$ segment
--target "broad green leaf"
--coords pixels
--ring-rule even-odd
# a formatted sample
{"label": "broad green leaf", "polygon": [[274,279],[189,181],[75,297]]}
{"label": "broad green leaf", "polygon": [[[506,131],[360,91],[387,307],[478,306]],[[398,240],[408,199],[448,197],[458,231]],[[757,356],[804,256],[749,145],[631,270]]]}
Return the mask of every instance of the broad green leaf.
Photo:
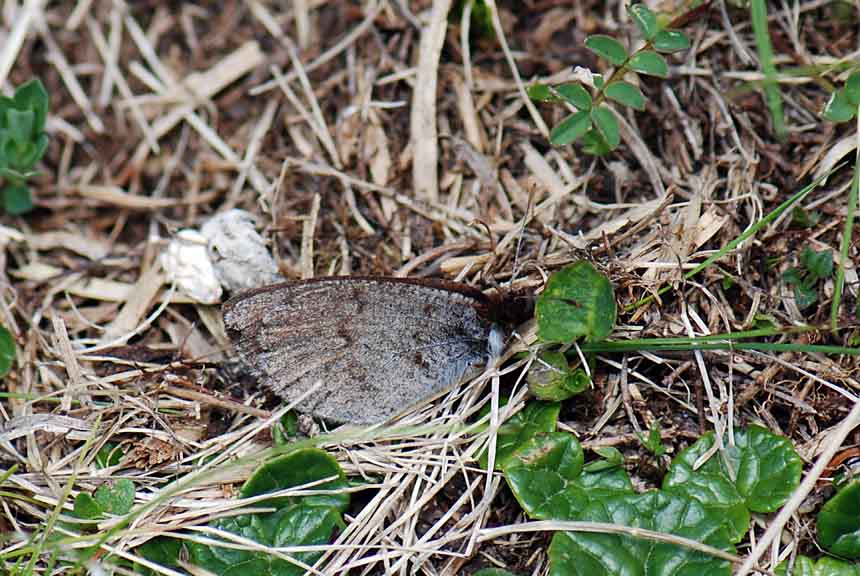
{"label": "broad green leaf", "polygon": [[575,479],[581,474],[583,462],[583,453],[579,442],[569,433],[554,432],[539,435],[534,438],[505,461],[503,471],[508,484],[520,505],[531,519],[573,520],[587,503],[587,496],[584,490],[575,484]]}
{"label": "broad green leaf", "polygon": [[561,99],[552,92],[549,86],[542,84],[535,84],[527,87],[527,94],[531,100],[542,102],[557,102]]}
{"label": "broad green leaf", "polygon": [[106,513],[120,516],[128,513],[131,509],[134,502],[135,489],[134,484],[130,479],[120,479],[113,482],[101,485],[95,492],[93,496],[95,500],[102,510]]}
{"label": "broad green leaf", "polygon": [[641,73],[664,78],[669,77],[669,67],[664,57],[658,53],[648,50],[644,50],[635,54],[631,59],[629,65],[631,69]]}
{"label": "broad green leaf", "polygon": [[634,4],[627,10],[645,39],[650,41],[659,31],[656,15],[643,4]]}
{"label": "broad green leaf", "polygon": [[586,132],[591,126],[591,119],[588,111],[580,111],[568,116],[552,129],[550,136],[551,143],[555,146],[563,146],[572,143]]}
{"label": "broad green leaf", "polygon": [[536,315],[538,326],[538,337],[545,342],[558,342],[567,343],[584,336],[588,341],[600,341],[608,336],[615,324],[617,309],[612,285],[606,277],[598,272],[589,262],[581,261],[553,273],[549,279],[543,292],[538,298],[536,304]]}
{"label": "broad green leaf", "polygon": [[12,135],[13,139],[20,141],[30,141],[33,137],[33,127],[35,119],[35,115],[33,111],[29,110],[10,109],[7,113],[8,128]]}
{"label": "broad green leaf", "polygon": [[698,501],[707,509],[715,513],[724,520],[731,541],[736,544],[746,535],[750,524],[750,514],[743,497],[722,470],[693,470],[692,465],[678,457],[664,478],[663,491],[683,494]]}
{"label": "broad green leaf", "polygon": [[620,142],[620,136],[618,123],[612,111],[607,106],[600,106],[591,110],[591,117],[596,129],[605,140],[611,149],[616,148]]}
{"label": "broad green leaf", "polygon": [[[738,492],[744,499],[748,508],[753,512],[770,513],[781,507],[798,485],[802,468],[802,461],[789,440],[758,426],[735,430],[734,445],[724,440],[726,458],[735,474],[734,484]],[[676,472],[675,468],[684,465],[678,472],[687,476],[687,469],[691,469],[698,459],[709,450],[714,441],[713,433],[708,433],[682,452],[673,460],[663,486],[678,484],[672,477]],[[722,475],[731,483],[731,478],[718,452],[698,469],[694,474]]]}
{"label": "broad green leaf", "polygon": [[653,40],[653,46],[657,51],[669,53],[688,49],[690,46],[690,42],[686,35],[678,31],[662,30],[656,34]]}
{"label": "broad green leaf", "polygon": [[[633,487],[629,476],[622,466],[609,466],[601,468],[594,466],[585,466],[582,474],[573,480],[573,484],[582,489],[590,500],[603,498],[620,493],[633,493]],[[604,463],[609,464],[607,460],[589,463],[588,465]]]}
{"label": "broad green leaf", "polygon": [[860,558],[860,480],[856,480],[849,483],[842,489],[822,507],[817,517],[817,539],[822,546],[834,554],[848,558]]}
{"label": "broad green leaf", "polygon": [[[729,563],[680,546],[622,535],[579,532],[557,532],[553,537],[549,550],[550,564],[549,576],[664,576],[729,576],[731,567]],[[698,541],[730,552],[734,551],[720,520],[694,500],[681,495],[651,490],[642,494],[621,494],[594,500],[583,510],[579,520],[610,523],[668,533]]]}
{"label": "broad green leaf", "polygon": [[15,347],[15,341],[11,333],[4,326],[0,325],[0,378],[5,377],[10,371],[15,359],[16,348]]}
{"label": "broad green leaf", "polygon": [[[331,481],[314,486],[312,490],[335,490],[347,487],[347,483],[342,470],[335,459],[325,451],[313,448],[306,448],[273,459],[260,466],[245,483],[240,492],[243,498],[299,486],[330,477],[335,477]],[[307,505],[330,506],[340,511],[345,511],[349,501],[349,495],[345,492],[298,497],[281,497],[266,501],[261,505],[279,507],[294,504],[299,499]]]}
{"label": "broad green leaf", "polygon": [[587,48],[599,56],[607,60],[615,66],[619,66],[624,63],[627,58],[627,52],[622,44],[610,36],[604,35],[591,35],[586,38],[585,43]]}
{"label": "broad green leaf", "polygon": [[856,107],[860,106],[860,72],[855,71],[848,78],[844,87],[844,91],[846,99],[850,105]]}
{"label": "broad green leaf", "polygon": [[[177,539],[164,536],[159,536],[149,540],[134,550],[142,556],[142,557],[152,562],[169,567],[178,567],[178,560],[182,551],[182,540]],[[138,573],[145,574],[153,572],[141,566],[138,570]]]}
{"label": "broad green leaf", "polygon": [[[530,401],[523,409],[511,417],[500,426],[497,434],[495,468],[500,470],[513,453],[525,445],[537,435],[543,433],[555,431],[560,410],[560,404],[552,402]],[[479,457],[479,462],[485,470],[488,465],[488,453],[485,449]]]}
{"label": "broad green leaf", "polygon": [[821,558],[816,562],[811,558],[802,555],[798,555],[795,560],[793,569],[789,574],[789,559],[778,565],[774,571],[777,576],[860,576],[860,564],[851,564],[847,562],[826,556]]}
{"label": "broad green leaf", "polygon": [[104,511],[97,501],[89,494],[81,491],[75,498],[73,510],[73,515],[79,518],[86,519],[96,519],[103,516]]}
{"label": "broad green leaf", "polygon": [[587,111],[591,109],[592,105],[592,98],[590,93],[578,82],[574,82],[560,85],[556,87],[556,91],[566,100],[579,110]]}
{"label": "broad green leaf", "polygon": [[2,189],[2,197],[4,210],[8,213],[14,215],[20,215],[29,212],[33,207],[32,199],[30,189],[25,185],[16,185],[14,186],[7,186]]}
{"label": "broad green leaf", "polygon": [[527,381],[530,392],[538,399],[547,401],[560,402],[584,391],[591,383],[590,379],[582,368],[571,369],[564,354],[557,351],[544,351],[539,354],[537,361],[533,363],[527,375]]}
{"label": "broad green leaf", "polygon": [[[218,519],[211,523],[213,527],[242,536],[267,546],[302,546],[326,544],[331,538],[334,530],[345,526],[339,512],[330,506],[308,506],[304,504],[293,504],[270,514],[253,514]],[[221,576],[248,576],[252,575],[275,576],[301,576],[307,573],[305,569],[296,564],[267,553],[212,546],[192,542],[188,544],[191,563]],[[291,556],[304,563],[313,564],[323,551],[297,553]]]}
{"label": "broad green leaf", "polygon": [[607,97],[622,104],[640,111],[645,109],[645,98],[637,86],[625,81],[617,81],[606,87],[605,92]]}
{"label": "broad green leaf", "polygon": [[852,119],[858,113],[858,106],[852,106],[848,99],[844,88],[833,92],[825,106],[822,115],[825,119],[837,123],[845,122]]}

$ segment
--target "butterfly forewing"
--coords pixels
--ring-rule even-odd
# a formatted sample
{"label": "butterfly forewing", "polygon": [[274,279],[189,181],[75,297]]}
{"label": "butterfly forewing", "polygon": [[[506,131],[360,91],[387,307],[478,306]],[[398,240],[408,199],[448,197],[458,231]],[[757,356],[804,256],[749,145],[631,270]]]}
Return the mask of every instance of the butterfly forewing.
{"label": "butterfly forewing", "polygon": [[278,284],[242,294],[224,304],[224,318],[228,333],[242,359],[260,377],[262,384],[290,402],[296,401],[318,382],[322,385],[297,406],[300,411],[337,422],[368,424],[384,421],[456,384],[470,368],[487,360],[487,342],[494,323],[486,317],[489,303],[481,292],[451,283],[383,278],[342,277]]}

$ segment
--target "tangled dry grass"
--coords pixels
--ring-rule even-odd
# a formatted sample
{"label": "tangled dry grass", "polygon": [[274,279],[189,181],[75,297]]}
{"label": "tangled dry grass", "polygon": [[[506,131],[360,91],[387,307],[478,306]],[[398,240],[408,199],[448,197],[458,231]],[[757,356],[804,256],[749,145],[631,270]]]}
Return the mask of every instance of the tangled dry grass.
{"label": "tangled dry grass", "polygon": [[[0,557],[47,538],[47,530],[65,537],[63,553],[94,544],[63,525],[76,495],[118,478],[134,480],[137,506],[157,503],[99,544],[90,568],[136,557],[134,547],[159,534],[203,539],[209,518],[236,513],[235,490],[271,444],[270,427],[284,411],[277,401],[223,369],[230,352],[217,307],[198,304],[170,287],[157,258],[172,235],[233,207],[255,214],[285,277],[368,274],[448,277],[486,288],[507,283],[538,289],[547,274],[566,263],[588,258],[611,277],[622,307],[668,283],[676,288],[653,303],[622,316],[615,338],[697,335],[744,330],[757,321],[826,323],[828,285],[818,311],[801,313],[780,277],[805,245],[837,251],[851,174],[843,169],[807,199],[803,209],[825,215],[816,227],[798,232],[783,218],[691,282],[680,277],[814,177],[834,166],[853,136],[818,117],[834,78],[828,66],[858,58],[857,6],[818,1],[773,8],[771,32],[783,65],[809,65],[814,74],[780,78],[791,135],[786,142],[775,141],[757,84],[760,80],[746,11],[717,3],[687,27],[694,48],[674,58],[669,81],[643,80],[647,111],[621,114],[623,146],[602,160],[547,145],[547,131],[565,112],[529,103],[522,90],[526,81],[560,82],[571,77],[574,65],[602,66],[583,46],[585,35],[602,32],[633,42],[622,2],[499,1],[499,42],[469,32],[469,20],[446,17],[451,0],[297,0],[289,3],[240,0],[210,3],[103,0],[4,2],[0,35],[0,81],[4,91],[38,75],[51,93],[50,145],[35,186],[36,211],[0,220],[0,313],[19,344],[16,368],[2,383],[0,446],[2,469],[17,465],[0,489]],[[347,525],[314,568],[320,574],[468,574],[485,565],[544,575],[550,526],[528,526],[499,474],[487,474],[473,459],[493,438],[493,425],[481,436],[465,436],[452,427],[489,404],[495,426],[524,405],[523,361],[509,362],[405,417],[394,430],[338,431],[323,442],[351,478],[376,478],[374,489],[357,492]],[[664,440],[674,454],[720,420],[758,422],[791,438],[806,461],[813,462],[851,409],[845,395],[858,391],[853,358],[729,351],[676,355],[642,353],[598,358],[593,389],[565,405],[561,426],[576,432],[586,447],[617,446],[642,487],[654,485],[665,463],[648,456],[634,435],[660,418]],[[814,550],[808,517],[821,495],[814,491],[786,527],[779,553]],[[111,441],[124,451],[120,464],[101,469],[92,462],[98,448]],[[848,270],[844,324],[854,321],[857,280],[853,262]],[[848,330],[811,337],[844,343],[852,336]],[[32,570],[42,572],[52,558],[47,545]],[[500,409],[499,390],[513,399]],[[772,519],[760,517],[759,534]]]}

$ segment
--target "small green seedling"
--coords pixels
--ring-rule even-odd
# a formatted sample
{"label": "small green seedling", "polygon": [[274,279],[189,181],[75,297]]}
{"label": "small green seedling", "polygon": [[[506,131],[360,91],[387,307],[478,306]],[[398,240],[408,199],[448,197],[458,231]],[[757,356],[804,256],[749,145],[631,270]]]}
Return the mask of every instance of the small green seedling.
{"label": "small green seedling", "polygon": [[0,96],[0,177],[4,181],[0,193],[5,211],[11,214],[23,214],[32,209],[32,196],[26,181],[35,175],[33,168],[44,154],[48,143],[48,137],[44,130],[48,108],[48,95],[41,81],[34,79],[17,88],[12,97]]}
{"label": "small green seedling", "polygon": [[662,440],[659,421],[655,420],[652,424],[647,434],[637,432],[636,434],[643,447],[657,457],[664,455],[667,452]]}
{"label": "small green seedling", "polygon": [[828,250],[817,252],[806,246],[800,256],[801,266],[792,268],[783,273],[783,278],[786,283],[793,286],[795,300],[799,309],[803,310],[815,303],[818,299],[818,286],[820,281],[831,277],[833,270],[833,259],[832,252]]}
{"label": "small green seedling", "polygon": [[639,73],[663,78],[668,77],[669,69],[666,59],[660,53],[671,53],[687,49],[690,45],[689,39],[680,31],[667,29],[660,23],[656,14],[642,4],[633,4],[628,11],[645,40],[645,45],[631,55],[620,42],[609,36],[603,35],[591,35],[584,41],[587,48],[614,66],[615,70],[608,79],[587,69],[577,68],[579,81],[555,86],[536,84],[529,88],[528,93],[531,99],[538,101],[564,104],[576,110],[553,128],[550,134],[550,142],[556,146],[564,146],[582,138],[585,152],[595,155],[606,155],[620,144],[619,126],[614,113],[606,103],[607,99],[637,110],[644,110],[646,101],[644,95],[636,85],[624,79],[629,73]]}

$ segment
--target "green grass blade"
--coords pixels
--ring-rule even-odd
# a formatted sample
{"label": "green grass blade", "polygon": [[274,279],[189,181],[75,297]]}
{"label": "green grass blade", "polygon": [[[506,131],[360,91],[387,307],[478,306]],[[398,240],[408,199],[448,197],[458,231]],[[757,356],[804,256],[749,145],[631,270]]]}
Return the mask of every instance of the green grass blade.
{"label": "green grass blade", "polygon": [[[849,257],[848,253],[851,246],[854,219],[860,191],[860,142],[858,142],[855,157],[855,163],[853,176],[841,242],[839,259],[834,286],[834,292],[831,307],[831,329],[835,331],[838,325],[839,309],[845,281],[845,267]],[[860,140],[860,114],[857,118],[858,128],[856,137]]]}
{"label": "green grass blade", "polygon": [[763,74],[765,79],[762,85],[765,95],[765,100],[772,118],[774,130],[778,139],[784,141],[787,135],[779,86],[777,80],[777,72],[773,60],[773,49],[769,33],[765,0],[751,0],[751,17],[755,40]]}

